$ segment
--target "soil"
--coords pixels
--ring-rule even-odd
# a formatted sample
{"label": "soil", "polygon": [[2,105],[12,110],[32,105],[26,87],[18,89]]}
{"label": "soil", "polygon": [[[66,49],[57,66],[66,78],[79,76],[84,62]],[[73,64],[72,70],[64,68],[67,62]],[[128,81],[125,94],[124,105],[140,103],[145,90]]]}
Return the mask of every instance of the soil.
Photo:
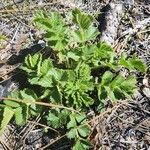
{"label": "soil", "polygon": [[[23,61],[26,55],[39,51],[44,50],[46,56],[49,50],[44,41],[41,32],[36,29],[32,20],[34,14],[37,10],[44,9],[48,11],[56,10],[63,13],[67,12],[75,7],[77,7],[85,11],[93,14],[97,13],[97,24],[101,35],[98,39],[105,41],[112,46],[119,56],[122,52],[126,52],[129,56],[136,52],[140,58],[144,59],[145,62],[150,68],[150,0],[70,0],[24,0],[0,0],[0,35],[6,35],[6,40],[0,42],[0,98],[5,97],[11,90],[24,86],[23,77],[22,75],[18,73],[18,68]],[[132,101],[123,100],[113,105],[108,105],[105,111],[97,115],[92,115],[90,124],[91,124],[93,131],[89,137],[93,144],[94,145],[93,150],[150,150],[150,81],[149,68],[146,76],[137,73],[139,90],[133,97]],[[9,124],[3,135],[0,138],[0,150],[36,150],[40,149],[55,150],[67,150],[71,149],[72,142],[70,141],[64,136],[62,131],[56,131],[44,125],[44,123],[41,119],[40,115],[34,120],[30,120],[24,127],[16,127],[14,123]]]}

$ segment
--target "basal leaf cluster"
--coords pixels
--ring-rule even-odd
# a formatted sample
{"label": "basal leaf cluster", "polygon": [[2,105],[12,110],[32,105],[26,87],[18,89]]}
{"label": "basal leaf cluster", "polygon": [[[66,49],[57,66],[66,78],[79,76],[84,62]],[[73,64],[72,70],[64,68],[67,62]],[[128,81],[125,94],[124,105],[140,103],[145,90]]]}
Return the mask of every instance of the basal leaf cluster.
{"label": "basal leaf cluster", "polygon": [[[138,71],[144,74],[148,67],[135,55],[129,57],[124,53],[120,56],[118,56],[111,46],[104,42],[99,41],[95,38],[100,34],[95,24],[95,18],[91,15],[76,9],[72,11],[72,19],[68,20],[57,12],[52,12],[49,14],[42,11],[38,12],[34,19],[34,21],[39,29],[44,31],[45,39],[52,52],[57,57],[53,58],[45,58],[40,52],[33,55],[28,55],[25,59],[23,64],[20,69],[27,75],[27,80],[30,85],[32,85],[32,91],[29,86],[24,89],[13,92],[8,96],[7,100],[1,101],[3,117],[1,124],[0,132],[2,133],[13,116],[17,125],[23,125],[31,116],[35,116],[44,111],[45,115],[44,117],[47,121],[47,125],[51,126],[54,128],[60,128],[66,130],[66,134],[69,139],[74,140],[73,150],[85,150],[91,148],[91,145],[87,138],[90,132],[90,127],[87,123],[88,118],[86,117],[86,113],[92,108],[98,109],[99,105],[108,100],[113,103],[126,98],[130,99],[131,97],[137,89],[137,81],[134,72]],[[35,102],[43,102],[41,101],[67,107],[74,109],[80,113],[70,111],[63,108],[45,108],[41,106],[37,106]],[[122,68],[128,70],[128,75],[124,77],[121,73]],[[29,103],[30,100],[33,103]]]}

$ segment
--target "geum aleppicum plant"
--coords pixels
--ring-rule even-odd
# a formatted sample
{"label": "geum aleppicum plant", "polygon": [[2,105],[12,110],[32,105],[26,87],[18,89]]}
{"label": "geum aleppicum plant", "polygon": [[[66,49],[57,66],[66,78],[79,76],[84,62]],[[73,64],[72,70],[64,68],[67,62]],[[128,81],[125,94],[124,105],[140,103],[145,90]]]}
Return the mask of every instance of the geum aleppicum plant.
{"label": "geum aleppicum plant", "polygon": [[[132,57],[127,57],[124,52],[119,58],[112,48],[104,42],[97,42],[97,37],[99,34],[98,30],[94,23],[95,21],[94,17],[77,9],[72,11],[72,19],[68,20],[64,18],[57,12],[52,12],[49,14],[42,11],[37,14],[34,19],[37,26],[38,27],[45,32],[45,38],[52,52],[56,56],[54,59],[50,58],[45,58],[40,52],[33,55],[28,55],[25,59],[24,64],[20,67],[27,75],[27,79],[30,85],[32,85],[32,90],[27,87],[26,89],[11,93],[7,100],[3,100],[2,105],[3,117],[1,125],[1,130],[2,132],[11,119],[14,115],[15,120],[18,125],[25,123],[30,116],[36,115],[44,111],[46,115],[45,116],[47,120],[47,124],[55,128],[62,128],[67,129],[66,134],[69,139],[74,139],[75,143],[73,147],[74,150],[83,150],[88,149],[92,146],[87,139],[90,132],[90,127],[87,123],[88,118],[86,114],[91,106],[97,108],[104,100],[108,100],[115,102],[122,99],[129,98],[133,95],[137,88],[136,84],[137,82],[134,72],[137,71],[145,73],[147,68],[145,64],[135,55]],[[34,102],[43,101],[49,103],[75,109],[80,113],[63,108],[56,108],[42,109],[42,107],[38,107]],[[125,77],[119,71],[123,68],[127,69],[129,75]],[[10,100],[13,98],[23,100],[20,102]],[[27,99],[28,103],[21,103]],[[98,96],[94,96],[96,92]],[[11,114],[8,118],[7,114]],[[30,100],[33,103],[29,103]]]}

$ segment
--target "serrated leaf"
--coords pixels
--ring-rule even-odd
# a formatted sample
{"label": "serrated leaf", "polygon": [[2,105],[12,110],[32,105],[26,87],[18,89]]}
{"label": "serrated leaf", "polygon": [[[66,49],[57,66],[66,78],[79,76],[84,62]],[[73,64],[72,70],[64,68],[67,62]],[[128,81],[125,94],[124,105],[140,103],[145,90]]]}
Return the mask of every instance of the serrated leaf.
{"label": "serrated leaf", "polygon": [[[8,99],[3,101],[3,103],[7,105],[7,106],[14,107],[15,108],[20,107],[20,103],[16,102],[12,100],[11,101],[11,97],[13,99],[17,99],[21,98],[19,93],[20,92],[16,90],[16,91],[11,92],[11,93],[12,94],[8,95]],[[10,98],[10,101],[9,99]]]}
{"label": "serrated leaf", "polygon": [[56,87],[52,87],[54,88],[52,89],[50,98],[53,103],[56,103],[61,104],[62,102],[62,94],[60,89],[57,85]]}
{"label": "serrated leaf", "polygon": [[72,59],[76,61],[78,61],[80,57],[74,53],[72,52],[68,52],[67,55],[67,57]]}
{"label": "serrated leaf", "polygon": [[85,137],[89,135],[91,130],[90,129],[88,125],[83,125],[85,126],[82,126],[78,128],[78,132],[81,137]]}
{"label": "serrated leaf", "polygon": [[66,133],[68,134],[66,134],[69,139],[74,139],[76,137],[77,133],[77,129],[73,129],[75,128],[71,129],[70,130],[70,131]]}
{"label": "serrated leaf", "polygon": [[49,96],[51,91],[52,90],[47,89],[45,90],[44,88],[44,91],[42,95],[41,95],[39,99],[43,99]]}
{"label": "serrated leaf", "polygon": [[50,112],[49,113],[47,117],[48,123],[54,127],[55,128],[56,128],[60,127],[60,121],[58,117],[54,114]]}
{"label": "serrated leaf", "polygon": [[78,140],[73,147],[73,150],[86,150],[80,141],[81,140]]}
{"label": "serrated leaf", "polygon": [[21,107],[17,107],[19,108],[15,109],[14,113],[15,119],[17,125],[23,125],[26,121],[23,115],[23,113],[26,113],[24,112],[23,112],[23,108]]}
{"label": "serrated leaf", "polygon": [[[16,108],[21,106],[20,105],[19,103],[12,100],[4,100],[4,104],[5,104],[8,106]],[[8,97],[8,99],[9,99],[9,98]]]}
{"label": "serrated leaf", "polygon": [[147,69],[147,67],[145,63],[143,62],[141,61],[143,60],[141,60],[134,55],[133,56],[133,57],[129,59],[130,62],[133,67],[134,65],[134,68],[143,73],[145,73]]}
{"label": "serrated leaf", "polygon": [[47,76],[41,77],[36,83],[36,84],[41,86],[44,87],[53,87],[52,82],[53,84],[52,77],[53,76],[48,75]]}
{"label": "serrated leaf", "polygon": [[80,139],[81,142],[84,148],[87,149],[91,148],[93,146],[90,142],[89,140],[85,139]]}
{"label": "serrated leaf", "polygon": [[119,75],[117,76],[113,79],[113,80],[110,85],[110,88],[112,89],[116,88],[114,87],[122,84],[121,83],[124,81],[124,77],[120,75]]}
{"label": "serrated leaf", "polygon": [[40,66],[40,71],[42,75],[46,75],[48,72],[53,66],[50,60],[49,59],[45,59],[42,63],[41,68]]}
{"label": "serrated leaf", "polygon": [[86,38],[86,42],[88,40],[92,40],[96,38],[99,34],[99,32],[97,28],[95,27],[91,26],[85,31],[85,35],[84,35]]}
{"label": "serrated leaf", "polygon": [[14,112],[11,108],[7,107],[5,107],[3,113],[3,117],[1,121],[0,130],[0,135],[3,133],[6,128],[8,124],[12,118],[14,114]]}
{"label": "serrated leaf", "polygon": [[88,94],[84,93],[85,94],[81,94],[83,103],[84,103],[86,107],[88,107],[94,103],[93,97],[92,99]]}
{"label": "serrated leaf", "polygon": [[124,52],[121,56],[120,61],[119,60],[120,65],[121,65],[126,68],[130,70],[131,71],[137,70],[143,73],[145,73],[147,69],[147,67],[145,63],[135,55],[134,54],[131,58],[127,59],[127,56]]}
{"label": "serrated leaf", "polygon": [[107,71],[103,74],[102,78],[101,85],[104,85],[102,86],[107,85],[112,81],[113,77],[113,73],[109,71]]}
{"label": "serrated leaf", "polygon": [[93,17],[90,15],[80,11],[79,9],[74,9],[72,12],[73,18],[73,22],[77,24],[80,28],[85,29],[86,29],[91,25],[93,21]]}
{"label": "serrated leaf", "polygon": [[37,96],[33,90],[29,89],[25,88],[27,89],[25,89],[21,91],[20,92],[20,93],[22,97],[22,99],[35,101],[37,98]]}
{"label": "serrated leaf", "polygon": [[[35,92],[29,89],[25,89],[21,91],[20,92],[20,93],[22,97],[22,99],[27,100],[32,102],[35,102],[37,99],[37,95],[34,93]],[[27,108],[29,105],[30,111],[30,112],[32,115],[36,115],[37,107],[34,103],[33,104],[27,103],[26,102],[27,107],[26,105]]]}
{"label": "serrated leaf", "polygon": [[78,123],[82,123],[81,122],[83,123],[85,120],[86,116],[83,112],[83,114],[76,114],[75,117]]}
{"label": "serrated leaf", "polygon": [[75,116],[74,115],[70,115],[70,120],[67,124],[67,129],[69,129],[76,126],[77,125]]}

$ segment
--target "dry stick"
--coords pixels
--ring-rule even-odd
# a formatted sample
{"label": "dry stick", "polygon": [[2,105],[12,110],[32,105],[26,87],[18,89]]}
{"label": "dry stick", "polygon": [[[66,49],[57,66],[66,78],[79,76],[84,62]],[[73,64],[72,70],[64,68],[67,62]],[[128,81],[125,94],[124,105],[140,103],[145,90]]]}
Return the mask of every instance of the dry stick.
{"label": "dry stick", "polygon": [[19,19],[17,18],[19,17],[17,17],[10,12],[9,13],[7,8],[5,8],[5,11],[13,17],[22,24],[29,28],[30,28],[32,27],[23,22]]}
{"label": "dry stick", "polygon": [[43,150],[55,143],[66,136],[66,135],[67,134],[63,135],[57,139],[43,147],[38,150]]}
{"label": "dry stick", "polygon": [[[2,78],[6,75],[12,72],[20,66],[20,64],[16,66],[15,67],[11,69],[10,68],[8,72],[0,76],[0,78]],[[1,83],[1,82],[0,81],[0,83]]]}
{"label": "dry stick", "polygon": [[31,100],[25,100],[24,98],[24,100],[12,98],[2,98],[4,97],[0,98],[0,100],[10,100],[18,102],[28,104],[26,103],[30,104],[34,104],[43,106],[52,107],[66,109],[70,111],[76,112],[76,113],[80,114],[79,111],[72,109],[74,108],[70,108],[60,105],[52,104],[52,103],[38,102],[34,102]]}
{"label": "dry stick", "polygon": [[2,144],[4,149],[7,150],[12,150],[8,145],[8,144],[1,139],[0,140],[1,144]]}
{"label": "dry stick", "polygon": [[[45,125],[38,122],[35,122],[36,125],[38,126],[38,125],[45,128],[49,129],[56,132],[58,134],[60,134],[58,131],[50,127]],[[35,123],[32,121],[28,121],[30,120],[26,121],[28,122]]]}
{"label": "dry stick", "polygon": [[34,128],[36,126],[35,122],[37,122],[41,119],[40,115],[39,115],[34,122],[29,128],[23,136],[22,138],[23,140],[23,142],[24,144],[27,137]]}

